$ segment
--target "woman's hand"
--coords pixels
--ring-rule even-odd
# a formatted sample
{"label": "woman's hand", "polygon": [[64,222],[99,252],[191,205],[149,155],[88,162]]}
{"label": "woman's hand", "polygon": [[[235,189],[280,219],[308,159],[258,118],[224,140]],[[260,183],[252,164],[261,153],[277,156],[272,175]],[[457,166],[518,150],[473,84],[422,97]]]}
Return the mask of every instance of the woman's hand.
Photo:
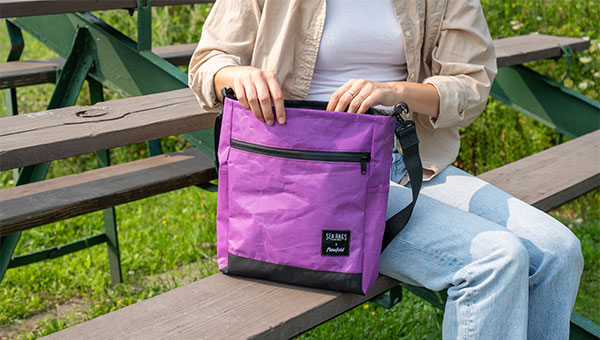
{"label": "woman's hand", "polygon": [[396,82],[379,82],[362,79],[351,79],[333,93],[327,107],[327,110],[341,112],[345,111],[355,113],[365,113],[371,107],[379,105],[392,106],[400,101],[400,90]]}
{"label": "woman's hand", "polygon": [[[224,87],[229,87],[233,88],[238,100],[243,107],[251,110],[258,120],[265,122],[269,125],[273,125],[276,115],[279,124],[284,124],[286,120],[283,96],[280,84],[276,76],[273,72],[263,70],[249,66],[230,66],[220,70],[215,74],[214,81],[215,89],[219,90]],[[275,116],[273,113],[273,105],[275,108]],[[219,99],[222,100],[219,92],[218,94]]]}
{"label": "woman's hand", "polygon": [[437,90],[433,85],[402,81],[396,82],[379,82],[362,79],[351,79],[333,93],[326,110],[342,112],[347,108],[347,112],[358,113],[364,113],[370,108],[378,105],[389,106],[393,106],[401,101],[406,102],[411,109],[413,111],[428,115],[436,119],[439,113],[439,94]]}

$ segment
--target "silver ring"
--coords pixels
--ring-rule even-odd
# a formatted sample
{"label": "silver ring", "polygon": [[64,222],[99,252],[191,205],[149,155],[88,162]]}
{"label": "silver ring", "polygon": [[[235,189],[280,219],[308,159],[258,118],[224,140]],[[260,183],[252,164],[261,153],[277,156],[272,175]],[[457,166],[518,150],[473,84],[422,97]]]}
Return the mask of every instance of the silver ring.
{"label": "silver ring", "polygon": [[356,93],[350,89],[347,91],[352,97],[353,98],[358,94]]}

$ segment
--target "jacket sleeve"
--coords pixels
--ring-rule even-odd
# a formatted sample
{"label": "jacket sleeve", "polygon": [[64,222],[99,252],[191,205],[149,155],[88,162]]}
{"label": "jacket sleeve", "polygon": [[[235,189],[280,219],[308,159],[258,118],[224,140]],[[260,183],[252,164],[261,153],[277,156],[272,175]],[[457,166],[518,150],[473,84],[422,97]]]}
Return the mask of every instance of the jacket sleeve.
{"label": "jacket sleeve", "polygon": [[493,44],[481,6],[478,0],[449,0],[446,9],[438,42],[432,53],[432,76],[425,79],[424,83],[432,84],[438,90],[440,97],[440,111],[437,119],[430,119],[433,128],[467,126],[482,112],[485,107],[493,80],[497,72],[495,52]]}
{"label": "jacket sleeve", "polygon": [[217,0],[206,19],[198,46],[193,54],[189,65],[188,84],[204,110],[213,110],[220,105],[216,97],[216,90],[213,81],[215,74],[221,69],[228,66],[234,66],[249,65],[254,48],[261,12],[261,7],[257,1],[243,0]]}

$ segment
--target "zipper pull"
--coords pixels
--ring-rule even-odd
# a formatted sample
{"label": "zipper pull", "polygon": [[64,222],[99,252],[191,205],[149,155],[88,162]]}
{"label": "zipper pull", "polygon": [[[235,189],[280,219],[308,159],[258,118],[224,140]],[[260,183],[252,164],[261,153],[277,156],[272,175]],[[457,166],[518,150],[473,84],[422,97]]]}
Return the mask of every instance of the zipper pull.
{"label": "zipper pull", "polygon": [[370,156],[368,155],[363,155],[361,159],[361,173],[362,175],[366,175],[367,173],[367,164],[370,160]]}

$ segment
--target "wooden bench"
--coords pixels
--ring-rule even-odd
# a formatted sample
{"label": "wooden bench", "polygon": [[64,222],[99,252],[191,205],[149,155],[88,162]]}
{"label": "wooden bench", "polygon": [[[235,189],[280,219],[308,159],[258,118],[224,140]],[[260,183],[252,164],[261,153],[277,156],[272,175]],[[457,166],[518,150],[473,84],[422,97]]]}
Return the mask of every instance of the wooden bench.
{"label": "wooden bench", "polygon": [[[168,339],[281,339],[293,337],[322,323],[400,284],[395,280],[381,275],[367,296],[305,288],[251,279],[216,274],[203,279],[48,336],[43,339],[84,339],[91,338],[114,339],[122,338],[137,339],[153,338]],[[595,158],[589,156],[600,154],[600,130],[480,175],[479,177],[523,200],[543,210],[548,210],[564,203],[600,185],[600,169]],[[576,323],[572,325],[572,334],[581,331]],[[579,319],[575,313],[572,319]]]}
{"label": "wooden bench", "polygon": [[[72,107],[16,116],[0,118],[0,171],[2,171],[146,141],[212,127],[214,123],[215,114],[201,111],[189,88],[159,94],[100,103],[90,107]],[[40,182],[32,183],[2,190],[0,196],[0,238],[38,226],[193,185],[204,186],[216,177],[213,159],[196,149],[181,151]],[[7,268],[15,267],[48,258],[52,258],[104,242],[109,243],[109,256],[112,274],[119,262],[116,235],[108,232],[62,246],[51,248],[35,253],[13,258]],[[3,247],[2,254],[10,259],[12,252],[7,255]],[[113,249],[116,259],[111,259]]]}

